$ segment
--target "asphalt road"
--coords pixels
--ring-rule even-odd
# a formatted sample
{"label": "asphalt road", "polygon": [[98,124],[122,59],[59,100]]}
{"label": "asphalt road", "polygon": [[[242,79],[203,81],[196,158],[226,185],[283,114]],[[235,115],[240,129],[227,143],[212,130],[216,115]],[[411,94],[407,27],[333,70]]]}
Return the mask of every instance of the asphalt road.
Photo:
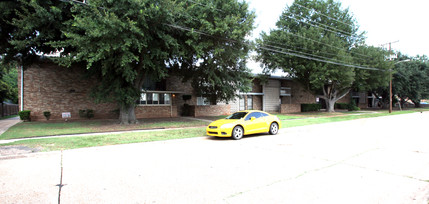
{"label": "asphalt road", "polygon": [[[0,159],[0,203],[58,203],[59,197],[62,203],[259,203],[359,203],[374,204],[385,203],[428,204],[429,194],[429,112],[358,120],[284,129],[276,136],[261,135],[244,138],[238,141],[206,137],[158,142],[69,150],[63,152],[33,153],[10,158]],[[61,167],[63,168],[61,185]]]}

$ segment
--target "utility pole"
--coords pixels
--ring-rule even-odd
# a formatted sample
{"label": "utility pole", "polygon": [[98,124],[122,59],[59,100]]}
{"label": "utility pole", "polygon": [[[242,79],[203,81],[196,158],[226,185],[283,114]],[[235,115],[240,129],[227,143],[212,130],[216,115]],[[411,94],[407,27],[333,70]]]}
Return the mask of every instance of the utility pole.
{"label": "utility pole", "polygon": [[[392,70],[390,70],[390,84],[389,89],[390,89],[389,108],[389,113],[392,113]],[[391,42],[389,42],[389,55],[391,52]]]}
{"label": "utility pole", "polygon": [[[393,98],[392,93],[392,70],[390,70],[390,81],[389,85],[390,83],[389,87],[390,91],[389,96],[390,94],[389,99],[389,113],[392,113],[392,96]],[[389,46],[389,55],[391,52],[391,45],[392,43],[396,43],[400,41],[398,40],[399,41],[390,42],[380,45],[383,46],[388,44]]]}

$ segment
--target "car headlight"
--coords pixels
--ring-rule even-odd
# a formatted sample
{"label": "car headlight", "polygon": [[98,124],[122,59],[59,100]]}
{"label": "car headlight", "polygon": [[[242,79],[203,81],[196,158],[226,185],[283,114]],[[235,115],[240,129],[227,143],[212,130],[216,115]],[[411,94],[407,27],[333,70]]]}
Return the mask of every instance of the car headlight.
{"label": "car headlight", "polygon": [[221,128],[225,128],[226,129],[231,128],[235,125],[233,124],[225,124],[221,126]]}

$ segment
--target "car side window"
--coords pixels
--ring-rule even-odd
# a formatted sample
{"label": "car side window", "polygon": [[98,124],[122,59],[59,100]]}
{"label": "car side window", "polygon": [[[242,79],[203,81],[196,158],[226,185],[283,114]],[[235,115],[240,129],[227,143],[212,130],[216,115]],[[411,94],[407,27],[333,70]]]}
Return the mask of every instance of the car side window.
{"label": "car side window", "polygon": [[269,116],[268,114],[260,112],[260,117],[264,117]]}
{"label": "car side window", "polygon": [[260,113],[258,112],[252,112],[254,113],[250,113],[245,119],[246,121],[251,119],[251,117],[259,118],[260,117]]}

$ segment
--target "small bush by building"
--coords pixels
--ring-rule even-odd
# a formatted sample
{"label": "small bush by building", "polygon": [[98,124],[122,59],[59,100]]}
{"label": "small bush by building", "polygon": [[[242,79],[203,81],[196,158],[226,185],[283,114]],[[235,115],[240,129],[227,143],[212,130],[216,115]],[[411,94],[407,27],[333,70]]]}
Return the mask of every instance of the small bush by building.
{"label": "small bush by building", "polygon": [[322,106],[320,105],[322,104],[301,104],[301,112],[305,112],[318,111],[320,110]]}
{"label": "small bush by building", "polygon": [[21,120],[28,121],[32,120],[31,119],[31,111],[29,110],[22,110],[24,111],[19,111],[18,114]]}

